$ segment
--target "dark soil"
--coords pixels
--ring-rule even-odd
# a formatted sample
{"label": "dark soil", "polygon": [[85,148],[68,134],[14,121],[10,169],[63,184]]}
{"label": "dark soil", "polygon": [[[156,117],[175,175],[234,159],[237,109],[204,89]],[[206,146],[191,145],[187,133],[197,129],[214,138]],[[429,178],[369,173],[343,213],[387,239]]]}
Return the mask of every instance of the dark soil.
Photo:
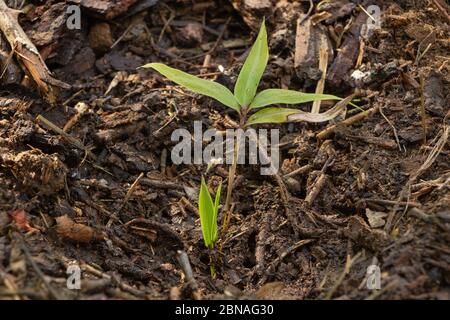
{"label": "dark soil", "polygon": [[[375,111],[351,125],[340,124],[338,120],[319,125],[303,123],[277,125],[281,133],[281,175],[290,197],[284,202],[277,179],[260,175],[258,166],[239,166],[233,196],[234,210],[222,252],[216,254],[216,279],[210,277],[208,252],[203,244],[197,207],[198,185],[207,165],[174,165],[170,159],[172,131],[178,127],[193,131],[193,120],[202,120],[204,128],[229,129],[237,119],[235,113],[216,102],[183,89],[148,69],[135,69],[148,62],[161,62],[221,83],[232,88],[264,14],[267,22],[271,57],[261,86],[313,92],[318,79],[311,73],[294,67],[296,20],[309,9],[309,1],[292,2],[273,1],[271,11],[246,11],[231,1],[161,1],[139,13],[126,15],[130,8],[105,13],[82,7],[82,30],[67,30],[64,17],[68,4],[60,1],[26,1],[19,21],[57,79],[72,85],[72,90],[61,90],[57,104],[50,106],[18,68],[8,72],[10,82],[3,77],[0,92],[0,299],[178,299],[182,298],[345,299],[450,299],[450,160],[449,155],[450,7],[446,1],[364,1],[382,6],[382,26],[366,43],[359,69],[372,75],[357,83],[350,76],[355,68],[355,58],[348,49],[349,60],[338,55],[335,40],[330,40],[334,51],[324,92],[344,97],[358,90],[360,108]],[[356,1],[338,1],[350,10],[330,11],[337,18],[319,22],[329,39],[352,20],[351,30],[343,35],[341,46],[359,50],[359,22],[363,13]],[[228,166],[214,165],[205,176],[212,191],[222,180],[226,191]],[[74,263],[82,268],[81,291],[66,288],[67,267]],[[187,252],[198,288],[190,286],[176,256],[179,249]],[[381,290],[369,290],[366,285],[366,268],[375,264],[381,269]],[[316,134],[336,123],[337,127],[327,138],[317,139]],[[39,115],[66,132],[65,136],[46,125]],[[302,173],[285,176],[307,164]],[[348,118],[361,111],[349,107]],[[319,188],[317,196],[310,199],[312,189]]]}

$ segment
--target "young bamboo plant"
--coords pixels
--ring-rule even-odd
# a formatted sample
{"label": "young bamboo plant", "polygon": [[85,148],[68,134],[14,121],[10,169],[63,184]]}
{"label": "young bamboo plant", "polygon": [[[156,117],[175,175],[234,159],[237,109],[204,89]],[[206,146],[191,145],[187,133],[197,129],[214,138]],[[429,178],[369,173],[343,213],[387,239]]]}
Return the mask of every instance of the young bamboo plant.
{"label": "young bamboo plant", "polygon": [[[224,86],[216,82],[203,79],[170,67],[161,63],[150,63],[142,66],[146,68],[152,68],[179,85],[197,93],[208,96],[235,110],[239,116],[239,127],[242,129],[250,125],[265,123],[278,123],[304,121],[315,123],[329,121],[342,113],[350,99],[342,99],[334,95],[306,93],[283,89],[267,89],[257,93],[257,89],[267,64],[269,56],[266,27],[263,20],[258,36],[241,70],[234,88],[234,93]],[[343,100],[326,112],[320,113],[310,113],[296,109],[267,106],[278,104],[299,104],[322,100]],[[226,198],[221,232],[223,238],[230,219],[231,197],[236,170],[237,150],[235,146],[234,160],[229,169]],[[249,116],[253,111],[257,111]]]}
{"label": "young bamboo plant", "polygon": [[205,245],[209,250],[210,268],[212,277],[215,277],[215,269],[212,255],[212,251],[216,242],[218,238],[218,225],[217,221],[220,198],[221,190],[221,183],[220,183],[216,192],[215,198],[214,202],[213,202],[207,186],[203,177],[202,177],[200,190],[199,194],[198,205],[200,217],[201,225],[202,232]]}

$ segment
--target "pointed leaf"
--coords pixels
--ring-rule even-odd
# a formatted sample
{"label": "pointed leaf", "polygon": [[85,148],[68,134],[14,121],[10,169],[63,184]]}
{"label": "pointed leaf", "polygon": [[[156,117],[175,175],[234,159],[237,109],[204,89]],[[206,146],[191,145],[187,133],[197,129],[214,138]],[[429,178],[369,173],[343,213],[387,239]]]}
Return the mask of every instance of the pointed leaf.
{"label": "pointed leaf", "polygon": [[268,89],[258,93],[250,105],[250,109],[258,108],[274,104],[299,104],[303,103],[316,101],[321,100],[343,100],[338,97],[333,95],[325,94],[305,93],[297,91],[281,89]]}
{"label": "pointed leaf", "polygon": [[257,88],[267,64],[269,55],[267,40],[267,34],[264,19],[263,21],[258,36],[240,72],[234,90],[234,94],[241,106],[249,106],[255,96]]}
{"label": "pointed leaf", "polygon": [[216,242],[218,238],[218,233],[217,229],[218,229],[217,223],[217,219],[219,206],[220,201],[221,189],[222,184],[220,183],[216,192],[214,206],[214,215],[212,221],[212,229],[211,227],[212,233],[212,238],[213,242]]}
{"label": "pointed leaf", "polygon": [[210,248],[214,244],[213,240],[213,236],[211,228],[214,215],[214,207],[211,196],[208,190],[208,188],[203,177],[202,178],[199,196],[199,209],[200,219],[203,237],[206,247]]}
{"label": "pointed leaf", "polygon": [[287,117],[300,111],[296,109],[282,108],[269,107],[259,111],[249,117],[247,121],[246,126],[263,123],[282,123],[287,121]]}
{"label": "pointed leaf", "polygon": [[328,121],[334,118],[340,114],[344,111],[347,104],[353,97],[353,95],[339,102],[332,108],[322,113],[315,113],[305,112],[297,109],[269,107],[261,110],[250,116],[245,126],[256,124],[263,123],[271,123],[294,122],[303,121],[315,123],[323,122]]}
{"label": "pointed leaf", "polygon": [[172,81],[190,90],[200,94],[208,96],[217,100],[227,106],[238,111],[240,108],[239,104],[229,89],[222,85],[216,82],[203,79],[200,78],[170,67],[161,63],[152,63],[141,66],[145,68],[152,68],[160,73]]}

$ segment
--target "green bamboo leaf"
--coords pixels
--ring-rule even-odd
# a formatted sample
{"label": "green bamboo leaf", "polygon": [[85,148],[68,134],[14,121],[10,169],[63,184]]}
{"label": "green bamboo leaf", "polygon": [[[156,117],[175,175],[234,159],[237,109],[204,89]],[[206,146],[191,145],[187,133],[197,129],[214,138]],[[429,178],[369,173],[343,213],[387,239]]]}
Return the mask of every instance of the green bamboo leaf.
{"label": "green bamboo leaf", "polygon": [[255,96],[258,86],[268,61],[269,54],[267,40],[267,34],[264,19],[263,21],[258,36],[241,70],[234,88],[234,94],[241,106],[249,106]]}
{"label": "green bamboo leaf", "polygon": [[344,111],[347,105],[354,95],[352,95],[343,100],[338,102],[334,107],[322,113],[314,113],[306,112],[296,109],[271,107],[265,108],[261,110],[250,116],[246,124],[246,126],[263,123],[274,123],[293,122],[304,121],[314,123],[316,123],[328,121],[336,117]]}
{"label": "green bamboo leaf", "polygon": [[215,200],[214,205],[214,213],[212,221],[212,229],[211,227],[212,233],[212,239],[214,243],[217,241],[218,237],[218,230],[217,221],[219,205],[220,201],[221,189],[222,184],[220,183],[216,192]]}
{"label": "green bamboo leaf", "polygon": [[239,111],[240,107],[238,102],[230,90],[224,86],[216,82],[203,79],[173,68],[161,63],[149,63],[141,67],[145,68],[151,68],[157,71],[172,81],[190,90],[200,94],[208,96],[217,100],[227,106],[238,111]]}
{"label": "green bamboo leaf", "polygon": [[299,104],[303,103],[316,101],[321,100],[343,100],[338,97],[333,95],[325,94],[305,93],[297,91],[282,89],[268,89],[258,93],[250,105],[250,109],[258,108],[274,104]]}
{"label": "green bamboo leaf", "polygon": [[200,219],[202,231],[204,242],[206,247],[210,248],[214,245],[213,234],[213,230],[212,230],[214,214],[214,207],[211,196],[208,190],[208,188],[203,177],[202,178],[199,196],[199,209]]}
{"label": "green bamboo leaf", "polygon": [[296,109],[282,108],[269,107],[259,111],[249,117],[247,121],[246,126],[263,123],[282,123],[287,121],[287,117],[300,111]]}

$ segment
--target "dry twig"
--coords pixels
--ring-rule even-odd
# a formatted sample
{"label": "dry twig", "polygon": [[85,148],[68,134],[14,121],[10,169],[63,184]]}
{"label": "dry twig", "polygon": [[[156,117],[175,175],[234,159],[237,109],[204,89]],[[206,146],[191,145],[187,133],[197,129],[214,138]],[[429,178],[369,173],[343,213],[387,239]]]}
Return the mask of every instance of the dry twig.
{"label": "dry twig", "polygon": [[[346,119],[341,122],[342,125],[348,126],[358,122],[366,118],[375,113],[379,110],[378,106],[374,107],[349,118]],[[337,127],[337,125],[333,125],[329,127],[318,133],[316,136],[318,139],[322,140],[326,138],[332,134]]]}
{"label": "dry twig", "polygon": [[198,289],[198,284],[195,278],[194,277],[191,265],[190,266],[189,258],[186,252],[181,250],[177,250],[177,259],[179,263],[183,270],[188,285],[192,292],[192,295],[193,299],[197,300],[201,300],[201,295]]}

